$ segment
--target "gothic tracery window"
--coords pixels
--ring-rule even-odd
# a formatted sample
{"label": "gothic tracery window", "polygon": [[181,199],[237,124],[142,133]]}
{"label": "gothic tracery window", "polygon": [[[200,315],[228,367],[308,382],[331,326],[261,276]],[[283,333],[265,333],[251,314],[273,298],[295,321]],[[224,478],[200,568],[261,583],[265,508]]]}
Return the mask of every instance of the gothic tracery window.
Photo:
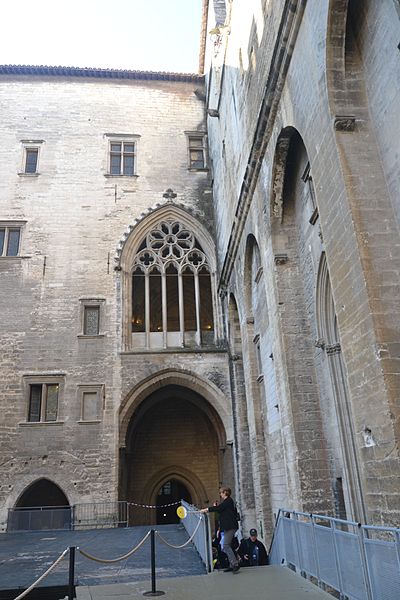
{"label": "gothic tracery window", "polygon": [[213,339],[214,323],[213,312],[212,289],[209,264],[203,249],[193,233],[180,222],[163,220],[149,231],[140,245],[132,265],[132,334],[134,347],[154,348],[179,347],[211,343]]}

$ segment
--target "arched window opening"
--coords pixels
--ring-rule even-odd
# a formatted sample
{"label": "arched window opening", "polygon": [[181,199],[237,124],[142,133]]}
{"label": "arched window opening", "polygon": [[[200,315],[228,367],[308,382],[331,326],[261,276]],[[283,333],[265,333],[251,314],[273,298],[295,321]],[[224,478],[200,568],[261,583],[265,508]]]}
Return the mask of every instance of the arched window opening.
{"label": "arched window opening", "polygon": [[145,332],[145,313],[144,309],[145,305],[145,277],[144,273],[140,267],[137,267],[133,272],[133,288],[135,291],[132,301],[132,332]]}
{"label": "arched window opening", "polygon": [[132,342],[134,347],[143,348],[180,347],[214,343],[214,325],[213,292],[208,260],[199,242],[191,231],[179,222],[165,220],[157,224],[140,244],[132,265]]}
{"label": "arched window opening", "polygon": [[[167,294],[167,332],[180,332],[180,323],[179,314],[180,316],[179,297],[178,270],[174,264],[170,263],[165,270],[166,274]],[[177,252],[177,248],[174,248],[173,252]]]}
{"label": "arched window opening", "polygon": [[214,328],[213,321],[212,290],[211,292],[211,281],[209,272],[206,266],[202,266],[199,270],[200,305],[200,321],[201,331],[206,332],[212,332]]}

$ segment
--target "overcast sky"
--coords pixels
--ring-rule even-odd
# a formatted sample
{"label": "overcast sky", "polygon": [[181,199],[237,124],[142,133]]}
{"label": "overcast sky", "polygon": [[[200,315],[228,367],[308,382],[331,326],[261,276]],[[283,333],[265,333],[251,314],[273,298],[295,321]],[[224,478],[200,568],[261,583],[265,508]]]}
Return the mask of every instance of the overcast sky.
{"label": "overcast sky", "polygon": [[2,4],[2,29],[0,37],[0,64],[12,64],[116,68],[142,70],[188,72],[198,72],[202,0],[5,0]]}

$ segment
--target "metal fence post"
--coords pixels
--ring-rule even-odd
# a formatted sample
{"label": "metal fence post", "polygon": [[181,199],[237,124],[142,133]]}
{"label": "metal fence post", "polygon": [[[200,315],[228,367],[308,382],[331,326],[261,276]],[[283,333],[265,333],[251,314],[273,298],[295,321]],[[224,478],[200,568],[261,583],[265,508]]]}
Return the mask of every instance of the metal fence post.
{"label": "metal fence post", "polygon": [[160,596],[166,593],[162,591],[156,591],[156,582],[155,559],[155,530],[151,528],[151,573],[152,587],[151,591],[142,593],[145,596]]}
{"label": "metal fence post", "polygon": [[315,559],[316,572],[317,578],[318,587],[322,588],[323,587],[322,582],[320,576],[320,571],[319,556],[318,547],[316,542],[315,527],[314,517],[311,513],[310,515],[311,523],[311,527],[313,543],[313,547]]}
{"label": "metal fence post", "polygon": [[357,529],[358,531],[358,535],[360,550],[361,561],[362,565],[364,582],[367,600],[373,600],[372,591],[369,576],[369,572],[364,543],[364,534],[363,529],[361,523],[358,523]]}
{"label": "metal fence post", "polygon": [[70,548],[69,546],[69,573],[68,596],[68,600],[73,600],[75,596],[74,591],[75,568],[75,550],[76,550],[75,546],[71,546]]}
{"label": "metal fence post", "polygon": [[331,527],[334,552],[335,562],[339,586],[340,599],[342,600],[345,596],[345,593],[343,588],[343,584],[340,566],[340,562],[336,540],[336,523],[332,519],[331,523]]}

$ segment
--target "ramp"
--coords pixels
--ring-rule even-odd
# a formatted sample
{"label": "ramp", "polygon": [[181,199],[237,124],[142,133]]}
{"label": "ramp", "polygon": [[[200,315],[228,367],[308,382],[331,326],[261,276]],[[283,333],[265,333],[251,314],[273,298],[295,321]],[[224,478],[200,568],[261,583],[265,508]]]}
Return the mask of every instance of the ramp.
{"label": "ramp", "polygon": [[[41,575],[68,546],[78,546],[96,557],[110,559],[123,555],[140,541],[149,530],[149,526],[127,528],[101,529],[85,531],[48,531],[24,533],[9,533],[0,537],[0,590],[21,590],[26,588]],[[76,553],[75,585],[121,584],[150,579],[150,544],[148,540],[138,551],[127,559],[114,564],[102,564],[87,559]],[[165,578],[205,574],[205,568],[192,544],[178,551],[160,543],[156,544],[156,554],[157,576]],[[184,544],[189,536],[182,525],[161,525],[156,527],[165,539],[176,545]],[[68,560],[64,560],[40,585],[46,587],[54,587],[68,584]]]}

